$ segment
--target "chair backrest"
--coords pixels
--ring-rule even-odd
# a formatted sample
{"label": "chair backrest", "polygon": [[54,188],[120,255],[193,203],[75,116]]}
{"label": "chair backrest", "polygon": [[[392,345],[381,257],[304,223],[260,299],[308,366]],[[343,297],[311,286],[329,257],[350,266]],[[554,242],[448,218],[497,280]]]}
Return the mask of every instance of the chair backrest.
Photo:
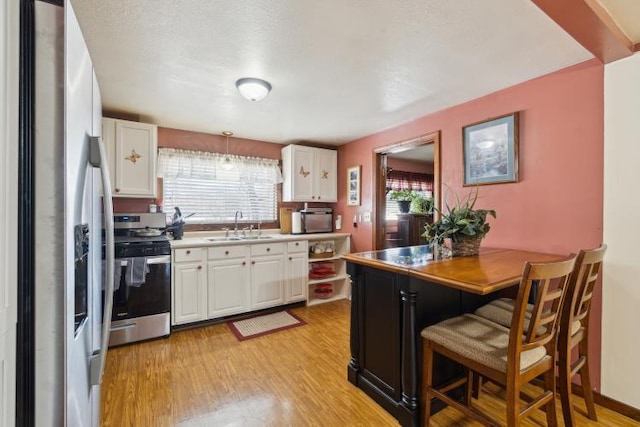
{"label": "chair backrest", "polygon": [[587,327],[588,323],[594,288],[602,269],[602,265],[607,248],[608,247],[604,244],[598,248],[590,250],[582,250],[579,252],[571,279],[561,319],[561,327],[566,327],[570,329],[573,322],[579,319],[582,327]]}
{"label": "chair backrest", "polygon": [[[571,275],[575,264],[576,256],[562,261],[541,263],[532,263],[526,262],[523,272],[514,309],[510,331],[509,347],[508,351],[509,363],[518,372],[520,368],[520,356],[522,352],[545,346],[547,354],[554,354],[556,346],[556,331],[558,327],[561,311]],[[527,331],[523,330],[528,299],[534,286],[536,286],[535,299]]]}

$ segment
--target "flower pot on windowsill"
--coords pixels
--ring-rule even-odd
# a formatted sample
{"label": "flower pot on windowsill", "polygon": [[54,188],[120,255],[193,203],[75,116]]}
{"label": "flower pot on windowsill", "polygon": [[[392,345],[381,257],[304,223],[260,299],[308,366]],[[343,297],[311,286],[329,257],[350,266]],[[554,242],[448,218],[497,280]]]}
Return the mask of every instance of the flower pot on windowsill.
{"label": "flower pot on windowsill", "polygon": [[398,206],[400,213],[408,213],[410,209],[411,201],[409,200],[405,201],[397,201]]}

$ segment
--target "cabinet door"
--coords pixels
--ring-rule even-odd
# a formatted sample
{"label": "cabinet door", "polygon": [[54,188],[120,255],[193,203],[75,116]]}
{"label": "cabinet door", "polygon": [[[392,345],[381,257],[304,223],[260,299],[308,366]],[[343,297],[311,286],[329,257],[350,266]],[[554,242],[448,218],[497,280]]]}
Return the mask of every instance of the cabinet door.
{"label": "cabinet door", "polygon": [[285,292],[285,302],[287,303],[306,300],[308,291],[307,281],[308,271],[308,261],[306,253],[292,253],[288,255],[287,264],[287,276]]}
{"label": "cabinet door", "polygon": [[157,129],[155,125],[118,120],[115,124],[115,180],[114,196],[145,197],[156,197],[156,177],[157,139]]}
{"label": "cabinet door", "polygon": [[315,182],[316,188],[314,192],[315,200],[323,202],[337,202],[337,152],[334,150],[316,149],[316,153]]}
{"label": "cabinet door", "polygon": [[251,310],[276,306],[284,303],[284,256],[279,255],[273,256],[263,256],[253,258],[251,262]]}
{"label": "cabinet door", "polygon": [[314,181],[316,173],[315,168],[315,160],[314,151],[313,147],[293,146],[290,155],[291,155],[290,166],[287,176],[290,177],[291,195],[290,201],[298,201],[302,202],[315,200],[314,189]]}
{"label": "cabinet door", "polygon": [[204,271],[202,263],[174,263],[173,309],[172,311],[173,323],[175,325],[199,321],[206,319],[206,292]]}
{"label": "cabinet door", "polygon": [[249,268],[245,258],[238,258],[229,260],[212,262],[208,262],[207,281],[208,318],[213,318],[245,312],[249,310],[250,303],[249,280]]}

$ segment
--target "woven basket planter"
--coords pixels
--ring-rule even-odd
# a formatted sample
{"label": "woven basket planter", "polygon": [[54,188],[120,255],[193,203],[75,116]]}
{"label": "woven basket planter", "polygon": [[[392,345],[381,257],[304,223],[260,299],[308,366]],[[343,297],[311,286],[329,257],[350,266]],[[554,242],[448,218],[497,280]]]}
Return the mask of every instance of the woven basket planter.
{"label": "woven basket planter", "polygon": [[468,236],[463,237],[458,237],[454,240],[453,238],[451,242],[452,255],[453,257],[478,255],[481,241],[483,236]]}

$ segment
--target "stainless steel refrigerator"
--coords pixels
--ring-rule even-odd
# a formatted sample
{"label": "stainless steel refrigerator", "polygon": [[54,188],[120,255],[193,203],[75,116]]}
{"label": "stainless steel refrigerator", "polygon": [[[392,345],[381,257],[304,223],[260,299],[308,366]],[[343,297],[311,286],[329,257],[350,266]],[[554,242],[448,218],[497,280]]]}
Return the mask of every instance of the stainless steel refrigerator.
{"label": "stainless steel refrigerator", "polygon": [[27,426],[98,426],[100,418],[100,385],[107,348],[111,308],[111,300],[102,301],[102,289],[108,297],[113,294],[113,268],[102,268],[113,264],[112,204],[105,151],[98,137],[101,131],[101,100],[93,65],[79,25],[69,1],[21,0],[21,138],[20,142],[19,261],[17,401],[17,424]]}

